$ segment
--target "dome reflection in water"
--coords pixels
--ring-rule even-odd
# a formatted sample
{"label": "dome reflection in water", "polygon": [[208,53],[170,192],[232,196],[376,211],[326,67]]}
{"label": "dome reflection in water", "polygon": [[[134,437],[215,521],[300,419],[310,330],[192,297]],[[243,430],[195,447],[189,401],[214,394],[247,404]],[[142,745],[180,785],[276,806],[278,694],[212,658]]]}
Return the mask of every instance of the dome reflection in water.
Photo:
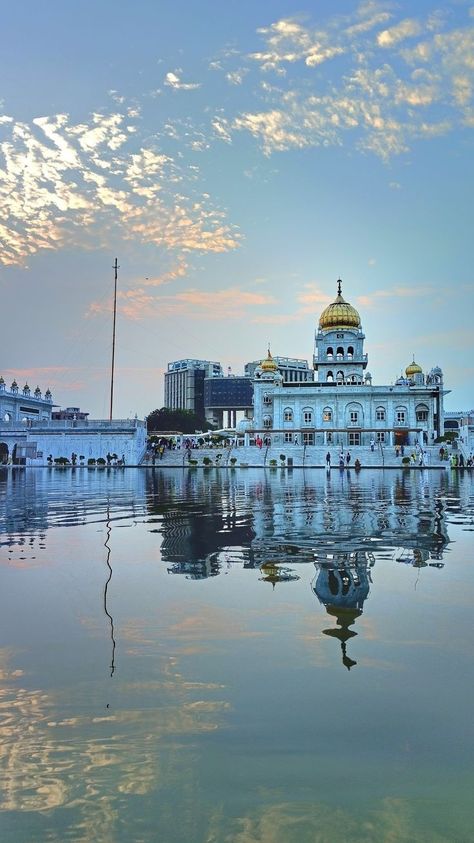
{"label": "dome reflection in water", "polygon": [[195,470],[116,471],[0,471],[0,615],[4,623],[0,649],[0,693],[4,717],[0,726],[0,828],[2,841],[109,840],[178,843],[286,843],[291,840],[369,843],[449,843],[473,839],[472,637],[474,496],[469,472],[346,471],[326,476],[325,471]]}

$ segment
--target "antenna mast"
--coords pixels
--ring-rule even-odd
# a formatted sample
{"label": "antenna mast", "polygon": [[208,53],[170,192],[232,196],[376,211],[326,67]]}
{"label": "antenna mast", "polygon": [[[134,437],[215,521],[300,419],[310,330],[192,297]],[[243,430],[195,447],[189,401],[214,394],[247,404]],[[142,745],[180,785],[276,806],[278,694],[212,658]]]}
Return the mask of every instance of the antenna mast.
{"label": "antenna mast", "polygon": [[110,409],[109,420],[112,421],[113,409],[114,372],[115,354],[116,321],[117,286],[118,268],[119,268],[117,258],[115,258],[115,262],[113,266],[114,272],[114,289],[113,312],[113,326],[112,349],[111,372],[110,404]]}

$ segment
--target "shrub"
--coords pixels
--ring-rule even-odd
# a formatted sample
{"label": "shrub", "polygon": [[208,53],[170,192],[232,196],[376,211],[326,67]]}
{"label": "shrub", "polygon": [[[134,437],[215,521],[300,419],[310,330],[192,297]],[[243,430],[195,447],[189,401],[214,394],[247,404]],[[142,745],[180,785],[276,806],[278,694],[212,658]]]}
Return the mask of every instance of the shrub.
{"label": "shrub", "polygon": [[277,466],[277,460],[275,459],[271,459],[269,462],[270,466],[274,467]]}
{"label": "shrub", "polygon": [[104,466],[105,466],[106,462],[106,459],[102,457],[98,457],[96,461],[97,465]]}
{"label": "shrub", "polygon": [[59,466],[62,466],[69,465],[69,459],[65,457],[54,458],[54,463]]}
{"label": "shrub", "polygon": [[236,462],[237,462],[237,458],[235,457],[231,457],[230,460],[231,465],[234,466],[235,466]]}
{"label": "shrub", "polygon": [[282,463],[285,462],[286,458],[287,457],[283,454],[280,454],[280,460]]}
{"label": "shrub", "polygon": [[406,456],[402,458],[402,463],[404,466],[408,466],[409,465],[411,461],[410,457]]}
{"label": "shrub", "polygon": [[203,464],[206,466],[212,465],[212,460],[210,457],[206,456],[203,459]]}
{"label": "shrub", "polygon": [[188,461],[188,465],[192,466],[196,466],[198,465],[198,461],[195,459],[191,459]]}
{"label": "shrub", "polygon": [[87,461],[87,465],[90,466],[95,466],[96,464],[96,459],[94,458],[89,458]]}

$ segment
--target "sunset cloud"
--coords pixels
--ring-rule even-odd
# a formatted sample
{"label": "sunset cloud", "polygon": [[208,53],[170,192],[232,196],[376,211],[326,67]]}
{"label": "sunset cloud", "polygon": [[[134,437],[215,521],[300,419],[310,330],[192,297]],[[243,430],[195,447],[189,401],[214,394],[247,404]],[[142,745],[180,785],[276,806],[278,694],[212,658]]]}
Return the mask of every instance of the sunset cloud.
{"label": "sunset cloud", "polygon": [[[284,18],[258,30],[265,47],[247,57],[267,75],[272,71],[282,78],[278,86],[263,82],[264,100],[261,108],[248,109],[214,128],[228,143],[235,132],[246,131],[258,141],[265,155],[292,149],[350,144],[362,151],[371,152],[385,160],[408,151],[415,140],[427,139],[453,130],[456,125],[472,126],[472,101],[474,86],[474,28],[469,21],[463,29],[448,30],[449,17],[434,12],[421,21],[410,17],[395,22],[393,13],[377,3],[362,3],[352,16],[336,16],[317,29],[292,18]],[[312,80],[311,72],[328,60],[336,61],[329,86],[324,77]],[[373,30],[389,21],[394,23],[374,35]],[[344,66],[337,64],[337,59],[344,57]]]}
{"label": "sunset cloud", "polygon": [[22,265],[31,254],[45,249],[56,250],[67,245],[85,244],[92,232],[97,245],[101,243],[103,234],[113,226],[126,238],[154,244],[171,251],[221,252],[237,247],[239,234],[226,223],[224,214],[212,206],[209,195],[199,191],[197,167],[190,169],[159,150],[138,145],[132,126],[125,125],[126,117],[117,113],[100,115],[94,112],[89,123],[72,124],[66,114],[35,118],[30,125],[8,118],[0,126],[0,262],[6,265]]}
{"label": "sunset cloud", "polygon": [[[192,319],[213,321],[223,319],[233,320],[252,316],[258,308],[268,305],[275,305],[276,301],[273,296],[254,292],[235,287],[213,291],[190,289],[167,295],[154,294],[144,285],[118,294],[118,309],[127,319],[136,320],[174,316],[188,317]],[[93,302],[88,311],[89,316],[98,315],[111,310],[111,302]]]}

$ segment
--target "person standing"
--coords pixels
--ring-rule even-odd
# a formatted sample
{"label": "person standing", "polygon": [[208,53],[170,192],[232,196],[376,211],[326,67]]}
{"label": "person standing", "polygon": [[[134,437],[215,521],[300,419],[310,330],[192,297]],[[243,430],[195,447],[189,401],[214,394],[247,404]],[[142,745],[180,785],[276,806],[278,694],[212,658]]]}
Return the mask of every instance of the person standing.
{"label": "person standing", "polygon": [[351,460],[351,455],[349,451],[346,454],[346,461],[347,467],[349,467]]}
{"label": "person standing", "polygon": [[331,455],[329,451],[328,451],[326,455],[326,468],[329,469],[330,469],[331,465]]}
{"label": "person standing", "polygon": [[374,452],[375,444],[375,440],[372,438],[371,437],[370,443],[371,451]]}

